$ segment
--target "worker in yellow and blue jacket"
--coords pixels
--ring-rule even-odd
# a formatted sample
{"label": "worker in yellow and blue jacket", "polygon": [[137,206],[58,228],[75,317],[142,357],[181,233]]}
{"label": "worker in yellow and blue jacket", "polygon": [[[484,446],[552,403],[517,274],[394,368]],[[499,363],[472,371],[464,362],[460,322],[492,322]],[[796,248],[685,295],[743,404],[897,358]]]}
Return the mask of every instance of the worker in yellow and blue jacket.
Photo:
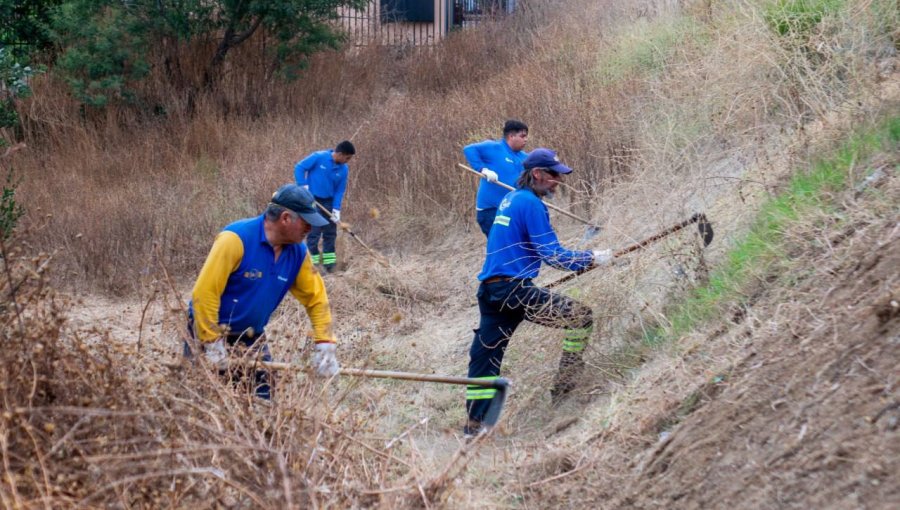
{"label": "worker in yellow and blue jacket", "polygon": [[[229,357],[236,351],[247,349],[260,361],[271,361],[272,357],[265,341],[265,329],[270,317],[288,291],[304,306],[311,321],[315,345],[312,364],[320,376],[334,376],[339,370],[329,302],[322,277],[314,268],[303,241],[312,227],[323,227],[327,222],[315,209],[312,193],[296,184],[288,184],[278,189],[262,215],[237,221],[228,225],[217,236],[195,283],[189,308],[188,329],[192,341],[184,343],[185,356],[191,359],[198,349],[210,364],[224,374],[229,368],[235,380],[247,380],[241,366],[229,366]],[[257,370],[252,386],[253,393],[265,400],[271,397],[270,377],[266,370]]]}

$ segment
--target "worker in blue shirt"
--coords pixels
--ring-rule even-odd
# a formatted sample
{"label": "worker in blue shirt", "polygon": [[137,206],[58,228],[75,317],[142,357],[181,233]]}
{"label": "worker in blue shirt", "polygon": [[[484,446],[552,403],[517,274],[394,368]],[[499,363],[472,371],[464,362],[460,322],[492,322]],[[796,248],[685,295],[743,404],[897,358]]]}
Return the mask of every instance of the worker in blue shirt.
{"label": "worker in blue shirt", "polygon": [[[334,272],[337,261],[335,242],[337,235],[337,224],[340,223],[343,196],[346,190],[349,169],[347,163],[352,159],[356,152],[354,145],[349,141],[342,141],[332,150],[325,150],[314,152],[295,165],[294,172],[297,184],[310,190],[317,202],[330,212],[329,223],[323,227],[314,227],[308,236],[307,243],[312,261],[314,265],[322,264],[327,273]],[[322,248],[320,252],[319,243],[322,239]]]}
{"label": "worker in blue shirt", "polygon": [[[303,241],[311,228],[324,226],[327,222],[317,211],[310,191],[293,184],[287,184],[275,192],[263,215],[237,221],[228,225],[217,236],[193,288],[188,317],[189,340],[184,343],[184,355],[191,359],[195,352],[202,353],[207,362],[224,374],[230,371],[235,382],[247,380],[242,365],[229,365],[229,357],[247,350],[261,361],[272,361],[264,331],[271,315],[289,291],[305,307],[312,326],[312,337],[315,343],[312,365],[320,376],[334,376],[339,370],[329,302],[322,278],[312,265]],[[259,397],[269,399],[271,395],[269,375],[266,370],[256,370],[252,391]]]}
{"label": "worker in blue shirt", "polygon": [[513,186],[523,170],[522,163],[527,155],[523,150],[527,143],[528,135],[528,126],[519,120],[508,120],[503,127],[503,140],[488,140],[468,145],[462,150],[470,167],[481,172],[484,177],[480,182],[476,198],[476,219],[483,233],[487,237],[491,229],[498,206],[508,190],[495,183],[500,182]]}
{"label": "worker in blue shirt", "polygon": [[[542,263],[564,270],[579,271],[595,265],[607,265],[612,258],[610,250],[572,251],[562,247],[550,223],[548,210],[542,199],[552,197],[558,185],[572,170],[560,162],[553,151],[538,147],[523,162],[524,170],[517,182],[517,190],[507,194],[500,203],[487,243],[486,258],[478,278],[481,283],[477,292],[480,315],[480,323],[471,345],[468,378],[495,379],[499,377],[503,356],[509,340],[518,325],[524,320],[546,326],[565,329],[561,358],[551,394],[554,405],[573,389],[583,367],[582,354],[592,333],[592,309],[568,297],[534,285],[532,280],[537,277]],[[497,390],[478,386],[468,386],[466,400],[468,419],[464,432],[468,438],[484,431],[482,421]]]}

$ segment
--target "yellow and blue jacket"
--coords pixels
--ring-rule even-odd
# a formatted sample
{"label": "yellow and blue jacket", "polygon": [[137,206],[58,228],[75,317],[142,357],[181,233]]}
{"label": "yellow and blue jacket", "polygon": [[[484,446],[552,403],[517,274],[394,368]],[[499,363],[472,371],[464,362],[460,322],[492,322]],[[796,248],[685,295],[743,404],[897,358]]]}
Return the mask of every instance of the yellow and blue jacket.
{"label": "yellow and blue jacket", "polygon": [[305,243],[285,245],[276,262],[273,249],[266,239],[264,228],[264,215],[257,217],[240,220],[227,226],[217,236],[193,289],[189,308],[194,320],[195,335],[201,342],[212,342],[222,335],[224,329],[234,334],[252,330],[255,336],[261,335],[271,316],[288,291],[304,306],[312,323],[314,340],[318,342],[334,342],[329,302],[323,280],[309,260]]}

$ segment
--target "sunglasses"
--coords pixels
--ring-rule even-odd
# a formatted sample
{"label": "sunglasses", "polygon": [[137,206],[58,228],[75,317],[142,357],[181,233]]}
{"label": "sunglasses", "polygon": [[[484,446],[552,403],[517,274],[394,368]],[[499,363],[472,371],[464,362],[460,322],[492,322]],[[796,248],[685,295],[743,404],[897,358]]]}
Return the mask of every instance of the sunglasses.
{"label": "sunglasses", "polygon": [[560,173],[556,171],[548,169],[543,169],[541,170],[548,174],[552,177],[554,178],[558,178],[560,175]]}

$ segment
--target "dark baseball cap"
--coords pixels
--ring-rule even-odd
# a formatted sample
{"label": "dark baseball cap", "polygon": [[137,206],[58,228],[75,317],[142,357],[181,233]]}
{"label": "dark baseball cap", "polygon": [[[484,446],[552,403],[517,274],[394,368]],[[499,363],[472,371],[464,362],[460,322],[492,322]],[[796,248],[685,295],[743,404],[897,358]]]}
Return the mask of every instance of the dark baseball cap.
{"label": "dark baseball cap", "polygon": [[535,148],[526,158],[523,163],[524,169],[529,170],[535,168],[545,168],[560,174],[568,174],[572,172],[572,169],[560,162],[556,153],[550,149],[544,148]]}
{"label": "dark baseball cap", "polygon": [[285,184],[278,189],[272,196],[271,203],[291,210],[296,213],[308,223],[314,227],[323,227],[329,223],[326,219],[317,212],[314,197],[308,190],[295,184]]}

